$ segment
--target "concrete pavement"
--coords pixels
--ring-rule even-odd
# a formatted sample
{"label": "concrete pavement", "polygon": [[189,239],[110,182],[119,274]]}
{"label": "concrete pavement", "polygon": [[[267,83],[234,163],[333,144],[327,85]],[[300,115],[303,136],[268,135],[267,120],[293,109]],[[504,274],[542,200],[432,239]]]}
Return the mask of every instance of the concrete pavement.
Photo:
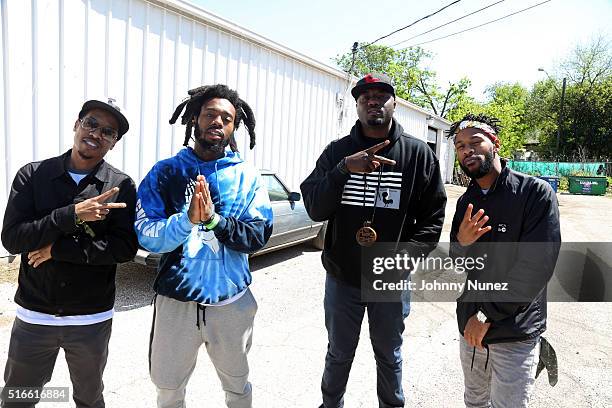
{"label": "concrete pavement", "polygon": [[[320,381],[327,342],[323,316],[323,288],[325,273],[320,263],[320,252],[302,245],[252,259],[254,282],[251,288],[259,304],[253,346],[250,355],[251,375],[254,391],[254,406],[260,408],[317,407],[320,403]],[[553,389],[542,376],[537,381],[532,407],[612,407],[612,320],[612,304],[550,303],[547,337],[556,349],[559,359],[559,383]],[[458,355],[458,334],[453,303],[437,303],[413,302],[404,337],[404,387],[409,407],[462,407],[462,376]],[[105,375],[107,407],[155,407],[155,392],[147,371],[148,340],[152,314],[151,300],[154,271],[135,264],[121,266],[118,276],[118,295],[108,364]],[[604,240],[610,238],[612,200],[606,197],[560,196],[564,240]],[[365,320],[346,395],[346,408],[377,406],[375,386],[375,365]],[[196,369],[188,387],[188,407],[224,407],[224,397],[211,363],[202,347]],[[0,366],[5,362],[14,310],[12,299],[15,289],[14,275],[5,266],[0,284]],[[69,386],[70,382],[65,361],[61,352],[50,386]],[[461,191],[459,187],[449,187],[448,223],[454,210],[454,202]],[[44,403],[45,408],[62,408],[75,405]],[[585,218],[598,228],[585,228]]]}

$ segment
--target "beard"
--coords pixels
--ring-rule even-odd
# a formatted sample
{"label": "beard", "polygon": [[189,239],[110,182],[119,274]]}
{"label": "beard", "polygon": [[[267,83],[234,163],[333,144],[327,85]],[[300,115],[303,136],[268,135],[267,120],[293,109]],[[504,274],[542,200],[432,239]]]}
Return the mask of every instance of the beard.
{"label": "beard", "polygon": [[494,155],[493,148],[484,154],[484,160],[480,164],[478,168],[472,171],[468,167],[464,166],[461,162],[459,164],[464,173],[469,177],[473,179],[479,179],[485,176],[490,172],[493,167]]}
{"label": "beard", "polygon": [[367,120],[367,124],[370,126],[381,126],[385,125],[385,119],[381,117],[379,118],[369,119]]}
{"label": "beard", "polygon": [[195,140],[204,150],[212,152],[216,154],[220,154],[224,152],[226,147],[229,146],[230,138],[220,140],[216,142],[211,142],[206,140],[201,136],[201,132],[199,127],[195,127],[194,132]]}

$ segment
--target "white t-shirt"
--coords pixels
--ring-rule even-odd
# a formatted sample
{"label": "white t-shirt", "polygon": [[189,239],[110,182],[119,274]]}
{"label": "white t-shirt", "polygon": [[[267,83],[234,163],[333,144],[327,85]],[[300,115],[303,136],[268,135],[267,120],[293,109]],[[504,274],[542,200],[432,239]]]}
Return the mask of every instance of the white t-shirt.
{"label": "white t-shirt", "polygon": [[234,302],[238,300],[245,294],[248,289],[248,286],[247,288],[233,296],[233,297],[226,299],[217,303],[211,304],[201,304],[204,306],[209,307],[217,307],[222,306],[233,303]]}
{"label": "white t-shirt", "polygon": [[25,322],[31,324],[50,326],[81,326],[99,323],[113,318],[114,314],[114,308],[107,311],[94,314],[85,315],[63,316],[57,316],[38,312],[27,309],[17,304],[16,317]]}

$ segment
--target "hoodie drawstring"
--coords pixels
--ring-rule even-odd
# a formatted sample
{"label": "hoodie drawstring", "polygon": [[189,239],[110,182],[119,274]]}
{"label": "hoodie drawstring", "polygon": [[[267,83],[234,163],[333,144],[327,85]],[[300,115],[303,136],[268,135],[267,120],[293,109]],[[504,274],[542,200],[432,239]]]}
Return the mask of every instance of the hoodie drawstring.
{"label": "hoodie drawstring", "polygon": [[202,305],[198,303],[196,309],[196,325],[199,331],[200,329],[200,310],[202,310],[202,321],[204,326],[206,326],[206,319],[205,314],[206,306]]}
{"label": "hoodie drawstring", "polygon": [[475,357],[476,347],[473,347],[473,352],[471,362],[471,366],[470,370],[472,371],[473,369],[474,361]]}
{"label": "hoodie drawstring", "polygon": [[[484,345],[484,347],[487,351],[487,355],[485,363],[484,370],[486,371],[488,366],[489,356],[490,351],[488,345]],[[469,370],[473,370],[475,355],[476,351],[476,347],[473,348],[473,353],[471,361],[471,369]]]}

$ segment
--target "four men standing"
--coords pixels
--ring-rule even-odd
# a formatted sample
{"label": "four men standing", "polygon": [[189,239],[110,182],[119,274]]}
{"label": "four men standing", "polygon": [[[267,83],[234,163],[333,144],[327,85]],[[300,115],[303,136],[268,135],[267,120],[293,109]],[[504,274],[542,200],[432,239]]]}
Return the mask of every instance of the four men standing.
{"label": "four men standing", "polygon": [[[116,263],[132,260],[137,248],[136,234],[143,248],[163,254],[154,286],[156,296],[150,340],[149,370],[157,391],[157,407],[184,407],[185,390],[196,363],[199,348],[204,344],[223,386],[227,407],[252,407],[252,396],[247,359],[257,305],[249,289],[252,280],[247,255],[264,247],[272,231],[272,212],[267,192],[257,173],[238,156],[234,132],[243,121],[255,146],[254,114],[236,92],[221,84],[189,90],[189,98],[178,106],[170,122],[174,123],[183,110],[182,124],[186,126],[185,149],[154,166],[139,186],[137,204],[134,184],[131,179],[102,160],[128,128],[127,120],[111,102],[89,101],[84,104],[75,125],[75,146],[62,156],[26,165],[16,175],[2,228],[2,243],[10,252],[23,254],[15,300],[18,305],[5,372],[6,387],[42,387],[50,378],[59,348],[64,348],[71,375],[77,407],[104,407],[102,377],[108,352],[114,297]],[[343,398],[366,310],[377,369],[377,392],[380,407],[404,407],[401,346],[405,320],[411,310],[407,290],[397,299],[384,302],[365,301],[360,287],[364,271],[361,264],[361,249],[376,242],[416,243],[427,252],[435,246],[441,234],[446,198],[437,158],[426,143],[405,133],[394,117],[395,89],[385,74],[367,74],[352,90],[359,116],[349,135],[328,145],[301,187],[310,218],[328,223],[322,259],[326,274],[324,305],[328,346],[321,386],[324,408],[343,407]],[[560,242],[557,201],[547,184],[511,171],[499,157],[498,125],[493,118],[468,116],[451,128],[460,165],[474,181],[458,202],[451,234],[453,252],[466,255],[475,241]],[[467,406],[526,407],[538,358],[539,337],[545,328],[546,311],[545,288],[558,254],[558,247],[552,246],[543,270],[523,269],[529,262],[505,265],[510,274],[539,276],[537,296],[521,303],[469,302],[461,298],[457,306]],[[482,347],[488,348],[484,370],[480,370]],[[12,406],[3,393],[3,408]]]}

